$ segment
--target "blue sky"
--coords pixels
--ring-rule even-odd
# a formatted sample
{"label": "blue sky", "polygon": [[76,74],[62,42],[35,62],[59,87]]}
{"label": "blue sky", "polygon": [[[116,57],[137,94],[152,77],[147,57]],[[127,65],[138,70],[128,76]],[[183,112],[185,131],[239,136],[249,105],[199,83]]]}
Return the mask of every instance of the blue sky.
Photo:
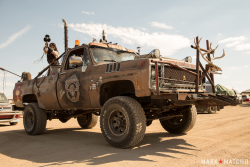
{"label": "blue sky", "polygon": [[[195,50],[190,48],[191,43],[193,46],[193,40],[196,36],[203,37],[201,43],[201,47],[205,48],[205,39],[213,43],[213,48],[218,44],[220,44],[214,56],[221,56],[224,48],[227,56],[218,60],[214,60],[214,63],[222,68],[224,74],[215,76],[215,83],[223,85],[229,88],[234,88],[240,91],[250,89],[250,80],[249,76],[250,66],[249,62],[250,52],[250,24],[249,20],[250,12],[249,8],[250,1],[223,0],[217,1],[162,1],[137,0],[109,1],[75,1],[65,1],[61,0],[45,1],[26,0],[20,1],[8,0],[0,0],[0,18],[1,22],[0,35],[0,67],[4,68],[13,72],[20,74],[25,71],[31,73],[34,78],[40,70],[47,66],[46,58],[43,59],[43,63],[36,64],[32,63],[42,57],[44,44],[43,39],[45,34],[49,34],[53,42],[56,43],[60,53],[64,52],[64,40],[62,24],[62,18],[66,19],[69,25],[69,47],[74,47],[74,40],[79,39],[81,43],[89,44],[95,37],[98,41],[101,37],[101,31],[104,27],[106,31],[108,40],[130,49],[136,50],[136,47],[140,45],[142,53],[148,53],[152,50],[158,48],[163,56],[179,59],[182,59],[187,56],[195,56]],[[11,96],[14,84],[19,78],[11,74],[7,74],[6,86],[4,90],[7,96]],[[0,91],[3,92],[3,71],[0,71]],[[201,62],[205,65],[205,60]]]}

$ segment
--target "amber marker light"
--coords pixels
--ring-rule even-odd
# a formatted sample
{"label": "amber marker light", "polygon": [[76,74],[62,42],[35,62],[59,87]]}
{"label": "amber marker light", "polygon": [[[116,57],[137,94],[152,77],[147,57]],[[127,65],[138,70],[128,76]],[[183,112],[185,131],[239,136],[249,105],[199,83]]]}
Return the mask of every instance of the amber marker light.
{"label": "amber marker light", "polygon": [[79,40],[75,40],[75,46],[80,46],[80,41]]}
{"label": "amber marker light", "polygon": [[137,87],[139,87],[139,77],[137,75]]}

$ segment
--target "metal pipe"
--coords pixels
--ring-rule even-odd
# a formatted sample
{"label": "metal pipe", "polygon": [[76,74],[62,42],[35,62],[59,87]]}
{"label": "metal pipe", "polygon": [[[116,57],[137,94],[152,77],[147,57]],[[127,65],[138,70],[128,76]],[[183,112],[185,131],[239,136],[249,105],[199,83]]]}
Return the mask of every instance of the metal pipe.
{"label": "metal pipe", "polygon": [[[207,74],[206,72],[205,74],[212,86],[214,85],[214,83]],[[202,70],[205,71],[205,70],[201,63],[199,61],[199,64]]]}
{"label": "metal pipe", "polygon": [[[209,41],[207,40],[206,39],[206,44],[208,51],[210,49],[209,45]],[[214,76],[211,72],[210,75],[211,79],[213,82],[214,84]],[[210,60],[211,62],[211,59],[210,54],[207,54],[209,62]],[[212,88],[214,94],[215,92],[215,87],[213,83]]]}
{"label": "metal pipe", "polygon": [[5,69],[0,67],[0,71],[1,70],[8,72],[17,76],[22,77],[20,75],[16,74]]}
{"label": "metal pipe", "polygon": [[[201,51],[207,52],[210,51],[205,49],[201,48],[200,48]],[[196,49],[197,49],[197,47],[192,45],[191,44],[191,48]]]}
{"label": "metal pipe", "polygon": [[62,20],[64,24],[64,35],[65,49],[65,54],[67,52],[68,46],[68,25],[65,19],[62,19]]}
{"label": "metal pipe", "polygon": [[156,92],[158,96],[159,94],[159,82],[158,69],[158,62],[155,62],[155,72],[156,86]]}
{"label": "metal pipe", "polygon": [[[196,55],[196,74],[197,72],[196,78],[196,82],[195,80],[196,84],[196,87],[195,88],[197,94],[199,91],[199,86],[198,88],[199,84],[199,61],[200,63],[199,58],[199,51],[197,47],[196,52],[197,50]],[[196,39],[196,43],[198,47],[198,41],[199,39],[197,35]]]}

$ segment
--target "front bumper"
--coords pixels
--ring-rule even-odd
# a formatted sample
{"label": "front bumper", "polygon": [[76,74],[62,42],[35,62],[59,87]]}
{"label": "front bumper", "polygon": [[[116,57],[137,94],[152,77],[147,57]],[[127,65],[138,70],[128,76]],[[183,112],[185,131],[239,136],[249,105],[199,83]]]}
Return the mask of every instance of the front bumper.
{"label": "front bumper", "polygon": [[238,104],[237,102],[229,98],[223,96],[217,95],[214,93],[201,93],[197,94],[193,93],[164,93],[166,94],[161,93],[160,95],[151,95],[151,99],[166,99],[170,101],[176,105],[184,106],[185,105],[190,105],[209,106],[225,106],[232,105],[234,106]]}

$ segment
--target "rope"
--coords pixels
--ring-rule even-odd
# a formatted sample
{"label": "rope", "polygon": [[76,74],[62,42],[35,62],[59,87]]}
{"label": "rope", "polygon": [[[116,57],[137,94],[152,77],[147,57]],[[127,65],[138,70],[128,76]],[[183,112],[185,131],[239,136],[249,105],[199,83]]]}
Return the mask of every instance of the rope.
{"label": "rope", "polygon": [[3,91],[4,93],[4,89],[6,86],[7,75],[6,71],[3,71],[4,76],[3,77]]}
{"label": "rope", "polygon": [[33,62],[33,64],[37,64],[41,62],[43,63],[43,58],[45,54],[44,52],[42,56],[40,59],[39,59]]}

